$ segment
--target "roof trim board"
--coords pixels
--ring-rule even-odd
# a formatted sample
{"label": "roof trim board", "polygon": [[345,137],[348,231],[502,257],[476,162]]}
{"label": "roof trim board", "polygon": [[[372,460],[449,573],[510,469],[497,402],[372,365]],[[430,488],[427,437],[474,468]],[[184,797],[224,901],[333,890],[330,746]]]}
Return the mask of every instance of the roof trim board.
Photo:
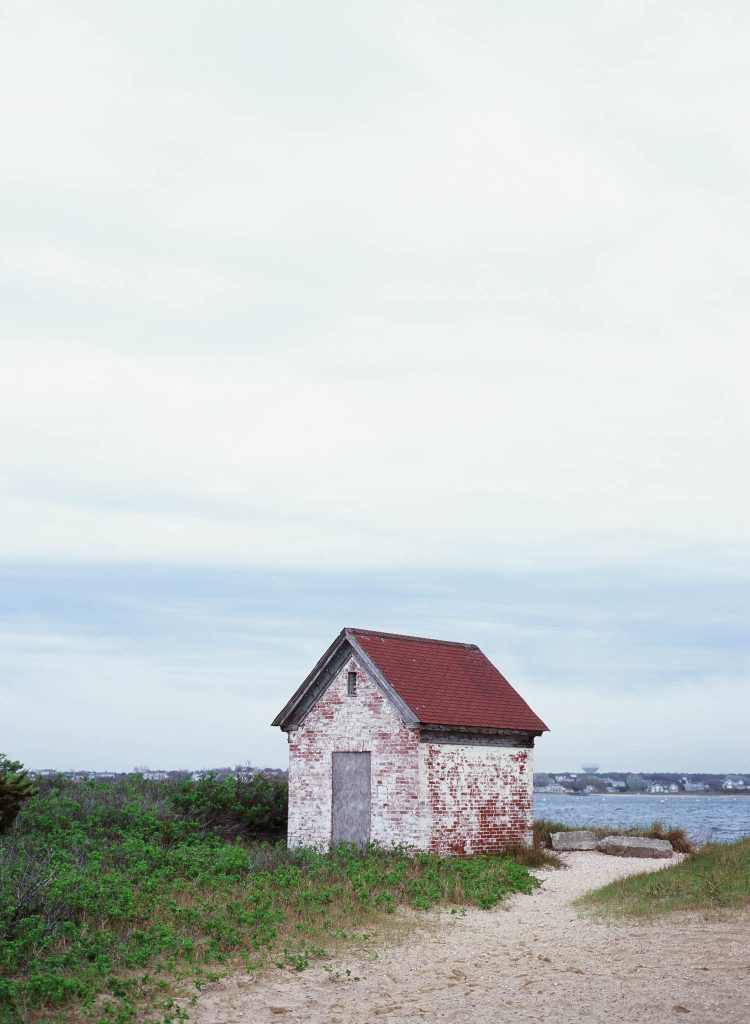
{"label": "roof trim board", "polygon": [[329,646],[289,700],[272,722],[272,726],[277,726],[284,728],[287,721],[313,685],[318,675],[323,671],[342,645],[345,639],[343,629]]}

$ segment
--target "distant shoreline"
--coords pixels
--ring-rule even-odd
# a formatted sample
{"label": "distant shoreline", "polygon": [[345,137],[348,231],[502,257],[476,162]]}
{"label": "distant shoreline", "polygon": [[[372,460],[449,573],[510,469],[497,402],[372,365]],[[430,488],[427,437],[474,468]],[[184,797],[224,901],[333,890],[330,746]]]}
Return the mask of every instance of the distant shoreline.
{"label": "distant shoreline", "polygon": [[655,798],[659,799],[668,798],[700,797],[698,798],[715,797],[729,798],[736,797],[743,798],[750,797],[750,790],[689,792],[669,793],[624,792],[620,793],[581,793],[577,792],[555,793],[548,793],[534,789],[534,795],[549,797],[577,797],[585,798],[589,797],[642,798]]}

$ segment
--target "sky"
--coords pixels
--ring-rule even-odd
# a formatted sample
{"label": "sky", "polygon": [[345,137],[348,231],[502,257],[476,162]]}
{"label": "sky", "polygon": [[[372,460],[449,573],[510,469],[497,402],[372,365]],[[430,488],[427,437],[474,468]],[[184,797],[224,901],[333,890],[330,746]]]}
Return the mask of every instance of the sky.
{"label": "sky", "polygon": [[0,11],[0,108],[4,141],[0,172],[0,749],[34,768],[196,768],[241,763],[285,768],[286,738],[269,723],[345,624],[478,643],[551,728],[534,752],[537,770],[575,770],[590,760],[609,770],[750,771],[750,449],[748,303],[750,12],[744,3],[546,2],[218,3],[6,0]]}

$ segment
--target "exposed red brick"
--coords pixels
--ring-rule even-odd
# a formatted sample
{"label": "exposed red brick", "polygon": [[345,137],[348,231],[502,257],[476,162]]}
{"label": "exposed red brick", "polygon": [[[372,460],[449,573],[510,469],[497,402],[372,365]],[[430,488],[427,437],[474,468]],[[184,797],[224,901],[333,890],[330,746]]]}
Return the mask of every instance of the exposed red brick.
{"label": "exposed red brick", "polygon": [[[342,669],[297,730],[289,733],[289,771],[290,793],[289,841],[292,846],[312,846],[326,850],[331,838],[331,753],[342,750],[371,751],[371,839],[385,846],[395,843],[445,854],[465,855],[530,841],[532,808],[530,750],[516,748],[419,742],[419,730],[407,728],[399,714],[362,667],[353,660]],[[357,670],[357,696],[349,697],[346,691],[348,670]]]}

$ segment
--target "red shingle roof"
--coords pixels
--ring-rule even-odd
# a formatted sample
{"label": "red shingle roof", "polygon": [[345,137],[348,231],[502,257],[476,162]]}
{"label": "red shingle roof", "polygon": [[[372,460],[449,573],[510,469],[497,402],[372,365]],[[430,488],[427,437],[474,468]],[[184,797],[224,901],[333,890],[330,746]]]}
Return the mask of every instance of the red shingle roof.
{"label": "red shingle roof", "polygon": [[344,632],[354,640],[375,664],[387,681],[412,710],[423,724],[432,725],[535,731],[548,731],[546,726],[476,645],[399,635],[348,627]]}

